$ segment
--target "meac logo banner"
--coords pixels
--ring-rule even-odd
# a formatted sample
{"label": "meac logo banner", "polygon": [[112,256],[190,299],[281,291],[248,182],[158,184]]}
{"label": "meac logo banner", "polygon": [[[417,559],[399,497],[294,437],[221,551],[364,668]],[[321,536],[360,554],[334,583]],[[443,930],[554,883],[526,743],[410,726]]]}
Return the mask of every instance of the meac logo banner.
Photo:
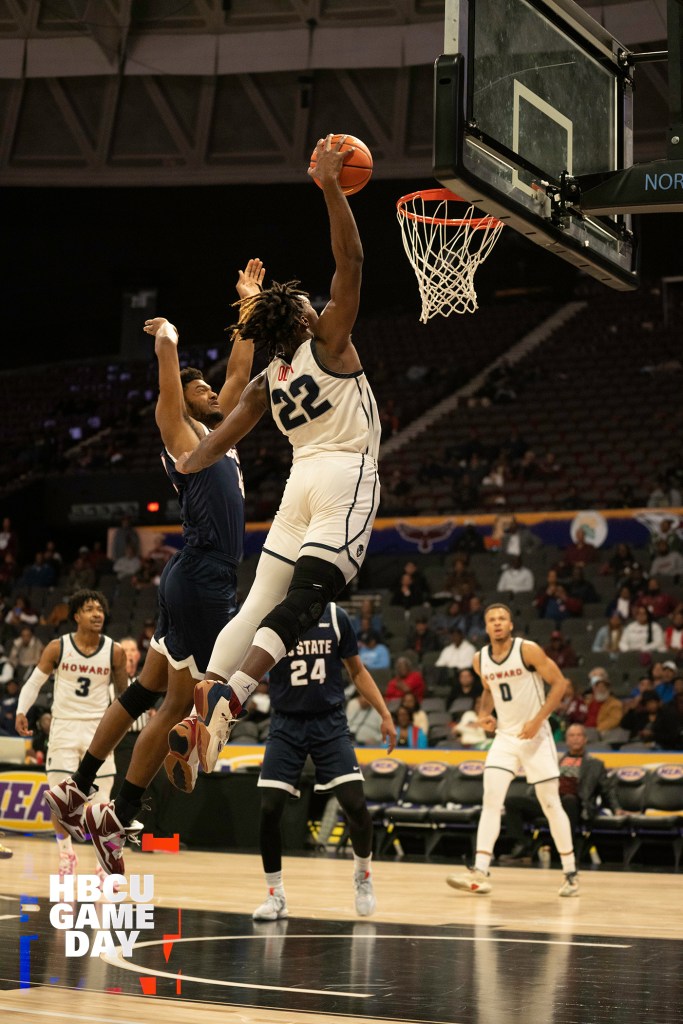
{"label": "meac logo banner", "polygon": [[48,806],[44,798],[48,785],[46,775],[42,772],[17,770],[0,772],[0,831],[37,832],[49,832],[53,830]]}

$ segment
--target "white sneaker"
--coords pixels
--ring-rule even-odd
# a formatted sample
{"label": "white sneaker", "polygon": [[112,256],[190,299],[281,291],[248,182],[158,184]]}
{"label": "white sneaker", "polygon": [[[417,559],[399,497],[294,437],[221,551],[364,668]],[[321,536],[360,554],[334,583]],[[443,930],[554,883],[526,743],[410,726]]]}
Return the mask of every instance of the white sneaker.
{"label": "white sneaker", "polygon": [[376,901],[370,872],[361,871],[354,874],[355,899],[355,905],[357,914],[363,917],[372,915],[376,908]]}
{"label": "white sneaker", "polygon": [[574,872],[566,873],[564,881],[558,892],[559,897],[572,897],[580,895],[580,889],[577,871]]}
{"label": "white sneaker", "polygon": [[78,862],[76,854],[72,852],[60,853],[59,862],[59,867],[58,869],[60,882],[64,882],[64,877],[68,875],[75,875]]}
{"label": "white sneaker", "polygon": [[242,707],[236,696],[228,685],[216,680],[205,680],[196,684],[194,691],[194,701],[197,712],[196,740],[198,757],[203,771],[208,774],[213,771],[222,748],[228,740],[230,732],[236,723]]}
{"label": "white sneaker", "polygon": [[456,889],[477,894],[489,894],[492,890],[492,886],[489,880],[488,874],[475,868],[468,868],[465,873],[448,875],[446,880],[447,884]]}
{"label": "white sneaker", "polygon": [[286,899],[284,891],[270,888],[266,899],[253,913],[252,918],[257,921],[273,921],[288,917],[288,911],[286,903]]}

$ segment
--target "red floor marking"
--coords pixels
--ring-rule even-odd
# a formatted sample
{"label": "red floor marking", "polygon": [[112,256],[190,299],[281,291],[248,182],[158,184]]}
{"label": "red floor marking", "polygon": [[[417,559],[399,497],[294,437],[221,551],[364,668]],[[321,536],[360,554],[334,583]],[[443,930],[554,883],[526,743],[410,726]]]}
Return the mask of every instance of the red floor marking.
{"label": "red floor marking", "polygon": [[144,977],[140,976],[139,979],[142,990],[144,995],[156,995],[156,985],[157,979],[154,977]]}
{"label": "red floor marking", "polygon": [[175,853],[179,853],[179,834],[175,834],[171,837],[157,837],[150,833],[143,833],[141,848],[143,852],[150,852],[159,851]]}

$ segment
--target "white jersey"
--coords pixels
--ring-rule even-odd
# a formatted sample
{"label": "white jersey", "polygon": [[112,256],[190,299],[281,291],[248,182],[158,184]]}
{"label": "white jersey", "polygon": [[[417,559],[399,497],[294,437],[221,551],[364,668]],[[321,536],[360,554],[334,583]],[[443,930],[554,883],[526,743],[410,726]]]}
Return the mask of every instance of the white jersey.
{"label": "white jersey", "polygon": [[281,358],[272,359],[265,372],[272,414],[278,427],[288,438],[294,450],[294,460],[326,452],[346,452],[362,454],[377,460],[381,432],[376,402],[363,370],[347,374],[336,373],[324,367],[317,357],[315,340],[308,340],[296,350],[291,365]]}
{"label": "white jersey", "polygon": [[61,638],[59,659],[54,675],[54,697],[52,712],[53,718],[82,720],[101,719],[110,703],[109,685],[112,680],[113,640],[102,634],[98,649],[92,655],[84,655],[76,645],[72,634],[66,634]]}
{"label": "white jersey", "polygon": [[542,677],[530,666],[525,663],[522,652],[522,638],[514,638],[510,651],[504,660],[498,663],[491,656],[491,648],[489,644],[480,651],[480,677],[487,684],[491,691],[497,716],[497,733],[517,736],[526,722],[534,717],[545,702],[545,687]]}

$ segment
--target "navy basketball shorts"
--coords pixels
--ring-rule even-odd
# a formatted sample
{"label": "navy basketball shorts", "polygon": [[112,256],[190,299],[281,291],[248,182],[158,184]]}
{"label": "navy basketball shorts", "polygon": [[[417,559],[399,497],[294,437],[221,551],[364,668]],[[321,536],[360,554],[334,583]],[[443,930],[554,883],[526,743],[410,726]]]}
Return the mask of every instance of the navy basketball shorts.
{"label": "navy basketball shorts", "polygon": [[306,758],[310,755],[316,770],[315,791],[327,791],[344,782],[364,780],[358,764],[344,709],[340,707],[317,715],[289,715],[274,711],[272,717],[258,786],[283,789],[296,797],[300,797],[299,780]]}
{"label": "navy basketball shorts", "polygon": [[172,557],[164,569],[161,577],[158,596],[159,610],[157,625],[151,646],[165,656],[174,669],[188,668],[194,678],[200,680],[204,678],[217,634],[236,613],[236,566],[219,556],[194,548],[186,547]]}

